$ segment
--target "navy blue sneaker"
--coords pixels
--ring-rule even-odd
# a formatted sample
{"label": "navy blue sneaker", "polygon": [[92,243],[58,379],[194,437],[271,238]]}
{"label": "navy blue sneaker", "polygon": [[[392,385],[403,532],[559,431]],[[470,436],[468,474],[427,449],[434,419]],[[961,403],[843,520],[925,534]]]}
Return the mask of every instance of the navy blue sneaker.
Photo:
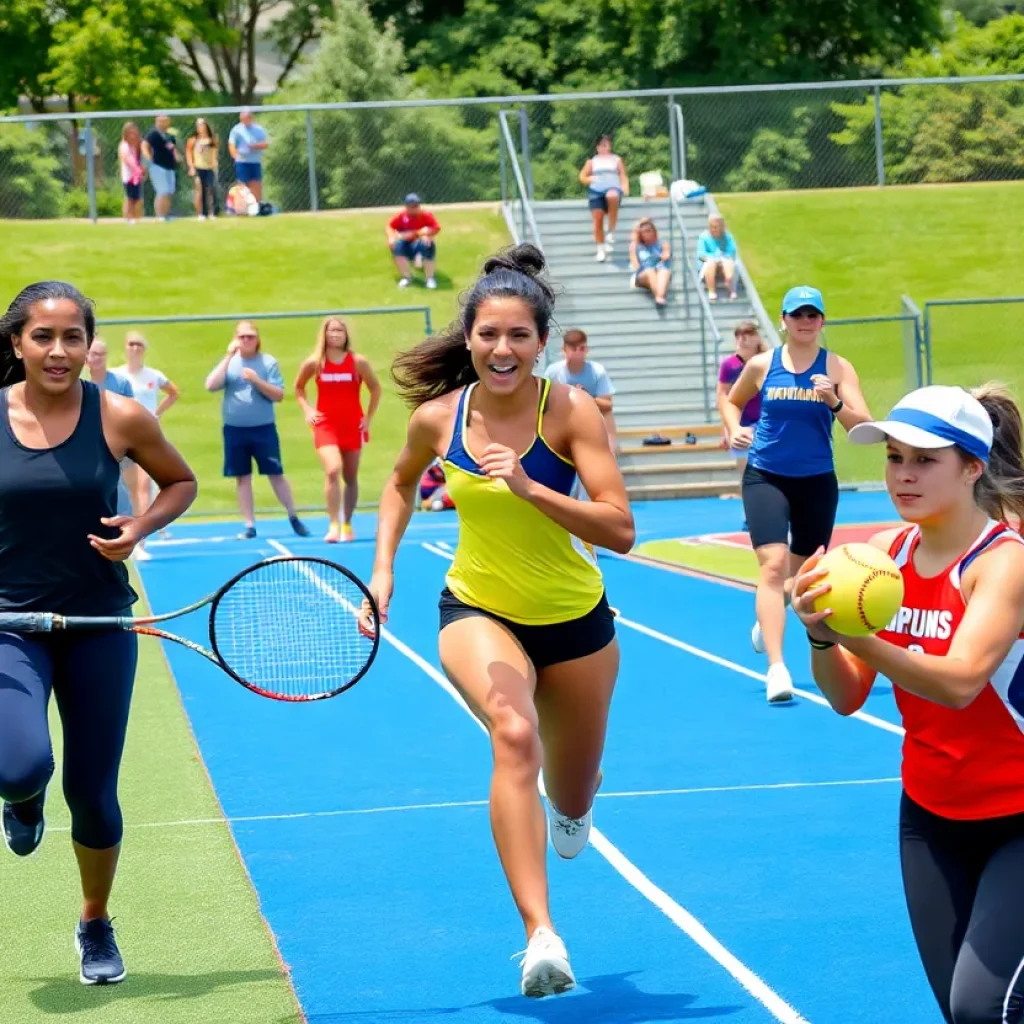
{"label": "navy blue sneaker", "polygon": [[4,802],[2,810],[2,829],[5,844],[10,852],[20,857],[26,857],[34,853],[39,846],[45,832],[44,809],[44,796],[42,795],[25,802],[16,804]]}
{"label": "navy blue sneaker", "polygon": [[80,979],[83,985],[96,985],[115,984],[124,980],[126,973],[123,961],[115,940],[114,933],[110,920],[103,918],[98,918],[85,922],[79,921],[75,934],[75,946],[81,960]]}
{"label": "navy blue sneaker", "polygon": [[253,539],[257,536],[257,532],[255,526],[247,526],[244,531],[239,534],[239,539]]}
{"label": "navy blue sneaker", "polygon": [[297,516],[289,516],[289,522],[293,530],[297,535],[305,537],[310,535],[310,531]]}

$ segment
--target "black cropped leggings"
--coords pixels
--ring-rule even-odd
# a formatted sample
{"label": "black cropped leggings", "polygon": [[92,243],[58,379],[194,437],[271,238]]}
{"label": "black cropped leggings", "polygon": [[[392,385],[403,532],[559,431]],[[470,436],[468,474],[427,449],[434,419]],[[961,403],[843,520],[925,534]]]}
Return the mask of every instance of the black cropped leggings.
{"label": "black cropped leggings", "polygon": [[1024,814],[977,821],[950,820],[930,813],[903,794],[900,815],[900,847],[905,890],[913,930],[927,977],[947,1024],[1021,1024],[1024,1020]]}
{"label": "black cropped leggings", "polygon": [[108,632],[22,636],[0,632],[0,798],[11,803],[25,803],[42,793],[53,775],[54,763],[47,716],[50,693],[54,694],[62,723],[64,743],[63,787],[72,818],[72,839],[81,846],[102,851],[120,843],[123,825],[117,790],[137,660],[137,636],[131,632]]}

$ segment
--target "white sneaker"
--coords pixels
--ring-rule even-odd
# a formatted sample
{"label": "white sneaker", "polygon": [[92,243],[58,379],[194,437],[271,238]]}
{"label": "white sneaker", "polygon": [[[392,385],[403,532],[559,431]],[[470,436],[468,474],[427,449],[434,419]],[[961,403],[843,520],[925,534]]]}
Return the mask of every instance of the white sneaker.
{"label": "white sneaker", "polygon": [[433,278],[429,278],[426,282],[426,288],[434,291],[437,287],[437,281]]}
{"label": "white sneaker", "polygon": [[751,632],[751,643],[754,651],[760,654],[764,654],[766,649],[761,628],[759,623],[756,620]]}
{"label": "white sneaker", "polygon": [[521,986],[522,995],[532,998],[539,998],[568,991],[575,987],[575,980],[564,943],[553,931],[542,925],[535,930],[523,954],[523,958],[519,965],[523,967]]}
{"label": "white sneaker", "polygon": [[615,237],[613,232],[608,232],[606,235],[606,242],[609,248],[613,246],[615,241]]}
{"label": "white sneaker", "polygon": [[578,819],[562,815],[549,800],[549,815],[551,842],[557,854],[564,859],[574,859],[587,845],[592,824],[593,808],[589,809],[583,817]]}
{"label": "white sneaker", "polygon": [[606,246],[602,245],[597,246],[596,258],[597,262],[605,262],[607,258]]}
{"label": "white sneaker", "polygon": [[793,688],[792,681],[789,671],[783,663],[779,662],[769,667],[766,678],[766,698],[769,703],[778,703],[791,701],[793,697]]}
{"label": "white sneaker", "polygon": [[402,277],[398,283],[398,287],[401,289],[408,288],[412,281],[408,278]]}

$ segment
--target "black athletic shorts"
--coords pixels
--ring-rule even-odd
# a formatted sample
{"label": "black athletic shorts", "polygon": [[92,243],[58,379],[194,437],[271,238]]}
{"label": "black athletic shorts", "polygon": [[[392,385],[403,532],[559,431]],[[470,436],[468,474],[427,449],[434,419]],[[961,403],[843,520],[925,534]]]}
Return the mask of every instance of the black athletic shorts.
{"label": "black athletic shorts", "polygon": [[787,477],[757,469],[748,463],[742,478],[742,494],[744,510],[752,545],[755,549],[766,544],[788,544],[792,554],[809,557],[821,546],[828,547],[833,531],[839,496],[837,479],[834,472],[802,477]]}
{"label": "black athletic shorts", "polygon": [[952,820],[935,815],[903,794],[900,809],[900,851],[905,892],[911,923],[924,969],[945,1021],[1002,1024],[1022,1024],[1024,1016],[1024,814],[984,820]]}
{"label": "black athletic shorts", "polygon": [[439,597],[440,630],[452,623],[468,616],[485,616],[505,626],[519,642],[537,671],[552,665],[582,658],[602,650],[615,638],[614,617],[604,593],[594,609],[583,616],[566,622],[542,625],[523,625],[460,601],[446,586]]}

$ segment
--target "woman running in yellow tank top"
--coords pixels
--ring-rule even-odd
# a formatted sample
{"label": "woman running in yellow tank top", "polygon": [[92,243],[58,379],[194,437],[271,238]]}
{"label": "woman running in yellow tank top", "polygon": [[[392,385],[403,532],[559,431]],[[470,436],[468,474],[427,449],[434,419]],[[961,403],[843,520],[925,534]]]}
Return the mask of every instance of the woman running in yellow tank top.
{"label": "woman running in yellow tank top", "polygon": [[[554,299],[541,277],[545,260],[534,246],[520,246],[488,260],[456,323],[397,358],[392,374],[402,395],[413,408],[406,443],[381,497],[375,566],[370,586],[385,622],[393,588],[393,557],[415,507],[420,476],[437,455],[443,459],[448,488],[460,519],[459,544],[440,601],[440,657],[447,675],[488,730],[494,751],[489,810],[496,847],[528,936],[520,991],[533,998],[566,991],[575,985],[566,948],[553,927],[548,904],[545,815],[536,784],[542,770],[549,802],[552,843],[561,857],[573,858],[587,845],[609,710],[619,664],[618,644],[593,546],[628,552],[635,539],[633,519],[601,413],[589,394],[533,376],[536,360],[547,341]],[[591,501],[570,497],[577,474]]]}

